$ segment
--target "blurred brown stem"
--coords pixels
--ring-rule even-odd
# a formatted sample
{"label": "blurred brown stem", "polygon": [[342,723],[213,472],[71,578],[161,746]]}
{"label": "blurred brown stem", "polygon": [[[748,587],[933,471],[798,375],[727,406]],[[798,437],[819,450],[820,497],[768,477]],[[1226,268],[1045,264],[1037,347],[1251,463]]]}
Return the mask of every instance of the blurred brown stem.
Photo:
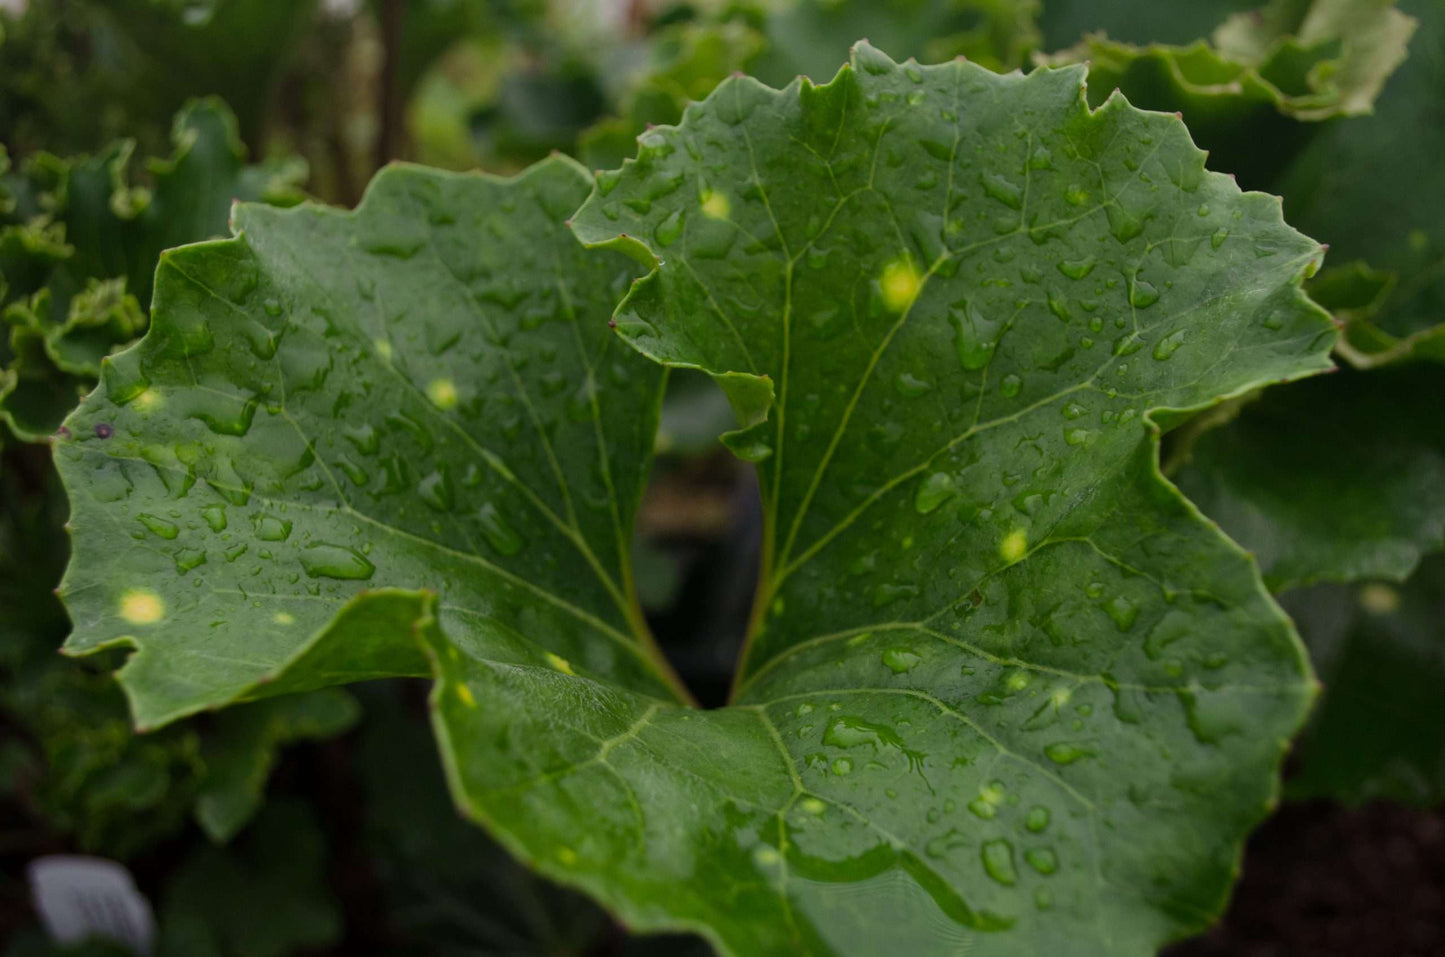
{"label": "blurred brown stem", "polygon": [[405,0],[381,0],[381,39],[383,47],[383,59],[379,81],[379,132],[376,144],[376,164],[378,168],[397,158],[400,151],[403,116],[402,93],[399,80]]}

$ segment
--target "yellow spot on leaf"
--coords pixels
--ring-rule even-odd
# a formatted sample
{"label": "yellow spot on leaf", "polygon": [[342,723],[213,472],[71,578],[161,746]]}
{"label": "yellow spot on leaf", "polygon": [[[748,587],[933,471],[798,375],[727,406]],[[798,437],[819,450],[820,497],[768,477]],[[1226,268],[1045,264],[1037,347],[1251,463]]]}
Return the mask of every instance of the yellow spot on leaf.
{"label": "yellow spot on leaf", "polygon": [[132,624],[146,625],[157,623],[164,615],[164,605],[160,597],[152,591],[141,589],[127,590],[121,597],[119,609],[120,616]]}
{"label": "yellow spot on leaf", "polygon": [[295,620],[291,614],[283,611],[276,613],[273,617],[273,622],[279,625],[286,626],[294,624]]}
{"label": "yellow spot on leaf", "polygon": [[389,361],[393,355],[393,351],[390,341],[383,339],[376,339],[373,344],[376,351],[382,358]]}
{"label": "yellow spot on leaf", "polygon": [[427,387],[427,394],[431,401],[439,408],[445,411],[455,408],[458,402],[458,394],[456,386],[452,379],[440,378],[431,382]]}
{"label": "yellow spot on leaf", "polygon": [[564,865],[571,866],[577,862],[578,858],[576,852],[571,848],[564,846],[559,846],[556,851],[556,856]]}
{"label": "yellow spot on leaf", "polygon": [[910,259],[905,258],[891,261],[885,268],[879,280],[879,287],[885,305],[891,312],[901,313],[907,309],[917,297],[922,285],[922,278]]}
{"label": "yellow spot on leaf", "polygon": [[725,194],[711,190],[706,190],[703,194],[701,201],[701,208],[703,213],[711,219],[727,221],[730,217],[730,201]]}
{"label": "yellow spot on leaf", "polygon": [[455,686],[455,692],[459,700],[468,708],[476,708],[477,704],[474,696],[469,686],[463,683]]}
{"label": "yellow spot on leaf", "polygon": [[162,404],[162,397],[154,388],[147,388],[138,394],[132,402],[133,406],[141,412],[151,412],[159,408]]}
{"label": "yellow spot on leaf", "polygon": [[569,662],[565,659],[547,651],[546,658],[549,664],[555,669],[566,674],[575,676],[575,672]]}
{"label": "yellow spot on leaf", "polygon": [[1012,564],[1022,559],[1027,551],[1028,544],[1026,532],[1022,529],[1015,529],[1002,539],[999,546],[999,553],[1005,561]]}

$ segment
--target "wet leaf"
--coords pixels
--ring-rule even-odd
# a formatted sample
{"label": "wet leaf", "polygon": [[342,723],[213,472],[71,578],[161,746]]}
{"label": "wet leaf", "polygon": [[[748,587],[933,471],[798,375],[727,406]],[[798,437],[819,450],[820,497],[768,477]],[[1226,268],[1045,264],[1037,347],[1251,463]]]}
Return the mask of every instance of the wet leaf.
{"label": "wet leaf", "polygon": [[[162,256],[154,329],[137,348],[107,360],[100,390],[69,425],[74,441],[58,445],[58,460],[73,489],[77,555],[118,534],[127,545],[129,571],[87,600],[96,583],[122,566],[76,562],[62,587],[78,626],[69,646],[77,652],[118,642],[140,645],[121,674],[144,726],[233,699],[259,681],[274,679],[292,657],[317,655],[331,677],[429,673],[430,667],[410,635],[430,592],[442,593],[447,625],[503,647],[544,633],[557,660],[649,693],[668,695],[669,684],[631,630],[638,614],[630,600],[627,530],[647,468],[662,374],[609,333],[606,317],[637,269],[622,256],[587,254],[562,224],[585,196],[591,180],[572,162],[555,158],[515,182],[397,167],[380,175],[357,212],[239,206],[240,238],[174,250]],[[356,638],[330,665],[325,625],[346,608],[331,634]],[[194,628],[204,629],[208,655],[189,655]],[[400,645],[378,621],[403,625]],[[118,531],[104,517],[119,508],[126,519]],[[264,691],[295,690],[285,676]]]}
{"label": "wet leaf", "polygon": [[[641,627],[628,578],[628,534],[656,425],[662,374],[607,331],[604,319],[637,271],[618,256],[577,246],[562,227],[590,186],[580,169],[556,158],[509,182],[396,167],[380,174],[358,211],[239,209],[237,239],[171,251],[162,261],[152,332],[108,367],[57,452],[75,503],[76,556],[62,590],[77,627],[69,649],[136,648],[120,676],[145,726],[232,701],[390,674],[434,676],[434,721],[454,798],[513,853],[547,876],[586,890],[638,930],[695,929],[727,952],[1046,952],[1142,954],[1201,926],[1223,905],[1243,837],[1273,799],[1282,745],[1298,727],[1312,691],[1299,644],[1247,559],[1157,475],[1155,409],[1195,409],[1266,382],[1325,369],[1333,330],[1298,289],[1321,249],[1282,224],[1277,203],[1208,173],[1179,121],[1112,102],[1091,114],[1077,69],[1001,77],[966,63],[900,66],[865,44],[833,84],[774,91],[748,79],[729,80],[676,127],[647,134],[638,161],[602,178],[572,222],[586,241],[617,244],[657,269],[630,289],[615,319],[623,339],[653,358],[712,372],[740,415],[730,445],[758,465],[767,506],[761,602],[732,707],[703,713],[686,707]],[[205,575],[178,573],[202,553]]]}

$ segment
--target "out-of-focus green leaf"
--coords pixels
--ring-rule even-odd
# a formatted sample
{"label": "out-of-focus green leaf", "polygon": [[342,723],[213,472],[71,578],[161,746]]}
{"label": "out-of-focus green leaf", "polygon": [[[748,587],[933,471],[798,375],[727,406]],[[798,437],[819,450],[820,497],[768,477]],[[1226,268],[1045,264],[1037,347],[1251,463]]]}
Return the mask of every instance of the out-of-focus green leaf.
{"label": "out-of-focus green leaf", "polygon": [[126,946],[94,938],[77,945],[63,946],[52,942],[45,931],[38,926],[30,926],[17,931],[6,943],[3,957],[134,957],[133,952]]}
{"label": "out-of-focus green leaf", "polygon": [[1298,623],[1326,689],[1297,759],[1298,771],[1289,781],[1287,795],[1300,799],[1324,797],[1356,804],[1384,798],[1430,808],[1445,801],[1445,726],[1439,721],[1441,690],[1445,685],[1445,557],[1436,556],[1425,560],[1403,586],[1372,582],[1350,586],[1318,586],[1285,596],[1285,605]]}
{"label": "out-of-focus green leaf", "polygon": [[80,849],[125,858],[179,829],[190,811],[200,767],[197,737],[192,729],[178,726],[144,739],[133,734],[123,694],[103,661],[79,663],[61,658],[56,652],[70,625],[53,591],[66,559],[65,503],[46,457],[40,449],[21,447],[6,451],[0,462],[0,707],[10,725],[20,730],[25,759],[10,787],[12,796],[39,821],[62,834],[70,834]]}
{"label": "out-of-focus green leaf", "polygon": [[28,0],[18,12],[12,4],[0,5],[0,139],[20,156],[41,149],[62,152],[92,151],[126,132],[133,136],[141,125],[148,138],[163,139],[165,121],[174,108],[161,112],[156,123],[140,122],[131,104],[121,96],[133,75],[128,47],[97,3],[66,0]]}
{"label": "out-of-focus green leaf", "polygon": [[308,694],[261,701],[221,714],[200,741],[204,773],[195,804],[195,816],[208,835],[219,844],[230,840],[254,815],[264,801],[264,789],[279,748],[296,741],[334,737],[351,727],[360,715],[359,706],[350,695],[338,689],[325,689]]}
{"label": "out-of-focus green leaf", "polygon": [[0,307],[4,336],[0,346],[0,418],[20,437],[34,441],[53,432],[66,413],[95,382],[101,358],[143,332],[155,265],[161,250],[225,233],[231,204],[240,198],[290,206],[302,198],[296,183],[305,176],[305,164],[295,159],[248,166],[231,112],[217,100],[194,101],[177,115],[173,132],[175,152],[169,160],[151,160],[137,183],[128,169],[134,145],[124,140],[97,156],[64,160],[43,153],[27,161],[24,175],[4,175],[14,208],[0,219]]}
{"label": "out-of-focus green leaf", "polygon": [[414,157],[426,165],[461,171],[474,168],[495,158],[483,155],[473,135],[472,117],[494,106],[504,75],[517,65],[519,54],[497,38],[468,38],[450,49],[419,81],[407,109],[407,126]]}
{"label": "out-of-focus green leaf", "polygon": [[1196,143],[1210,151],[1212,167],[1237,174],[1252,188],[1267,184],[1317,131],[1307,123],[1370,112],[1385,82],[1404,59],[1416,21],[1380,0],[1276,0],[1260,11],[1232,16],[1214,31],[1212,44],[1202,40],[1183,46],[1155,43],[1141,47],[1094,33],[1075,46],[1043,59],[1053,64],[1088,62],[1090,100],[1097,106],[1118,88],[1138,107],[1182,112]]}
{"label": "out-of-focus green leaf", "polygon": [[754,16],[766,40],[765,50],[749,65],[748,72],[766,83],[780,87],[801,74],[821,83],[831,79],[854,42],[862,36],[901,58],[913,57],[924,63],[935,63],[961,55],[997,71],[1021,66],[1040,39],[1035,24],[1040,0],[780,0],[762,4]]}
{"label": "out-of-focus green leaf", "polygon": [[580,132],[597,122],[605,110],[604,94],[590,65],[562,50],[533,51],[487,38],[470,41],[455,48],[421,81],[407,120],[421,160],[455,169],[483,168],[511,172],[554,151],[574,152]]}
{"label": "out-of-focus green leaf", "polygon": [[107,13],[113,26],[140,52],[130,63],[131,96],[146,96],[157,114],[174,111],[189,98],[202,95],[218,95],[236,111],[246,142],[261,142],[266,111],[283,68],[314,21],[318,7],[317,0],[106,0],[98,6]]}
{"label": "out-of-focus green leaf", "polygon": [[105,661],[73,661],[56,654],[70,626],[54,590],[66,561],[65,503],[46,456],[40,449],[22,447],[7,452],[0,466],[0,709],[22,733],[17,770],[8,790],[46,826],[70,836],[81,849],[125,859],[178,832],[192,811],[213,840],[225,841],[239,831],[259,807],[265,782],[278,750],[291,741],[335,735],[355,721],[357,707],[347,694],[335,690],[246,705],[217,717],[210,728],[182,724],[147,736],[132,732],[128,704]]}
{"label": "out-of-focus green leaf", "polygon": [[246,142],[260,144],[275,83],[315,19],[317,0],[27,0],[21,14],[0,8],[0,136],[20,151],[91,152],[121,135],[137,138],[149,151],[163,148],[168,120],[190,97],[219,95],[237,111]]}
{"label": "out-of-focus green leaf", "polygon": [[232,204],[240,199],[292,206],[303,198],[298,184],[305,176],[305,162],[297,158],[246,166],[246,155],[232,114],[223,102],[209,98],[191,102],[176,115],[172,135],[175,151],[169,159],[152,159],[145,164],[145,179],[135,184],[128,169],[133,148],[125,141],[97,156],[65,160],[45,157],[36,161],[52,179],[54,201],[53,221],[64,225],[66,241],[76,250],[61,266],[49,285],[77,284],[80,277],[125,277],[127,289],[148,309],[155,265],[161,250],[224,234]]}
{"label": "out-of-focus green leaf", "polygon": [[[1357,260],[1369,265],[1364,275],[1387,275],[1392,285],[1368,310],[1348,317],[1346,358],[1362,366],[1374,366],[1408,356],[1445,362],[1445,169],[1434,158],[1445,150],[1445,103],[1439,92],[1445,85],[1445,9],[1431,0],[1401,0],[1400,8],[1421,23],[1409,56],[1372,115],[1328,127],[1269,188],[1284,196],[1287,216],[1303,230],[1331,246],[1331,260],[1345,264],[1345,278],[1355,277],[1353,300],[1360,300]],[[1320,281],[1338,274],[1327,270]]]}
{"label": "out-of-focus green leaf", "polygon": [[581,895],[557,886],[528,870],[473,824],[459,816],[443,774],[441,761],[423,709],[407,711],[395,685],[372,685],[361,689],[366,711],[355,752],[364,808],[366,849],[385,899],[387,925],[403,952],[440,955],[584,953],[591,940],[608,925],[607,915]]}
{"label": "out-of-focus green leaf", "polygon": [[159,957],[283,957],[336,943],[342,932],[341,916],[326,882],[324,837],[309,807],[292,799],[273,801],[236,844],[225,849],[201,846],[168,877],[157,910]]}
{"label": "out-of-focus green leaf", "polygon": [[1433,364],[1413,364],[1365,373],[1351,372],[1271,389],[1226,425],[1203,434],[1193,445],[1189,462],[1175,477],[1183,492],[1231,536],[1255,554],[1272,591],[1323,581],[1347,582],[1364,579],[1405,580],[1425,554],[1445,548],[1445,429],[1437,413],[1443,376]]}
{"label": "out-of-focus green leaf", "polygon": [[[423,76],[447,50],[457,44],[495,31],[500,22],[492,6],[506,6],[486,0],[405,0],[400,6],[402,13],[399,50],[400,61],[395,74],[401,96],[409,97]],[[385,17],[383,0],[367,0],[367,5],[379,22]]]}
{"label": "out-of-focus green leaf", "polygon": [[636,138],[650,126],[677,123],[686,104],[703,99],[724,78],[743,69],[763,47],[762,35],[741,21],[714,24],[683,23],[663,30],[649,42],[650,61],[621,105],[620,115],[601,121],[581,133],[578,152],[584,164],[594,169],[612,169],[636,153]]}
{"label": "out-of-focus green leaf", "polygon": [[690,457],[708,453],[718,449],[720,436],[734,427],[735,419],[726,397],[705,374],[692,370],[677,370],[669,376],[667,392],[662,409],[656,448],[657,454]]}
{"label": "out-of-focus green leaf", "polygon": [[1044,0],[1039,20],[1045,50],[1058,50],[1075,44],[1087,34],[1104,33],[1115,40],[1135,44],[1161,43],[1183,45],[1208,36],[1230,15],[1255,10],[1266,0],[1187,0],[1183,2],[1161,2],[1157,0]]}

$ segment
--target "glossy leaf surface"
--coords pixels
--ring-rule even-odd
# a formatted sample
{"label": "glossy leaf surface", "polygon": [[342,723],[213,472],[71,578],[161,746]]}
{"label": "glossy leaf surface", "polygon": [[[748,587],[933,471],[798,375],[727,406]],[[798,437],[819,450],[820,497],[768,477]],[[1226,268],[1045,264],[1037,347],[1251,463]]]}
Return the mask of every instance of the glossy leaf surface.
{"label": "glossy leaf surface", "polygon": [[75,504],[76,555],[63,590],[78,627],[70,648],[136,647],[121,676],[145,725],[235,700],[389,674],[434,674],[434,720],[455,798],[521,859],[592,894],[638,929],[696,929],[730,953],[917,951],[1143,954],[1200,926],[1222,905],[1243,836],[1271,802],[1282,745],[1299,725],[1311,691],[1299,644],[1246,558],[1158,477],[1152,409],[1198,407],[1261,383],[1324,369],[1333,331],[1298,290],[1321,250],[1282,224],[1277,203],[1208,173],[1179,122],[1113,102],[1091,114],[1076,69],[1002,78],[972,65],[899,66],[866,45],[832,85],[771,90],[751,80],[730,80],[673,128],[647,134],[638,161],[605,178],[573,221],[578,234],[666,264],[632,288],[617,316],[618,332],[654,359],[706,368],[721,380],[744,420],[731,445],[761,463],[768,522],[762,602],[734,706],[704,713],[683,706],[640,629],[628,580],[628,532],[656,424],[661,373],[608,332],[604,319],[637,270],[614,253],[579,248],[562,225],[589,189],[586,175],[557,159],[508,182],[396,168],[381,174],[358,211],[240,209],[238,239],[169,252],[162,263],[152,332],[112,363],[58,451]]}
{"label": "glossy leaf surface", "polygon": [[[586,192],[587,176],[557,159],[539,166],[517,185],[396,167],[381,176],[354,217],[328,210],[239,207],[240,239],[173,250],[161,259],[156,331],[139,347],[108,361],[101,388],[57,450],[63,476],[87,489],[73,499],[78,554],[112,534],[103,501],[113,495],[144,562],[112,554],[131,569],[119,579],[101,565],[76,563],[64,586],[78,627],[69,645],[76,651],[132,640],[141,647],[121,674],[143,726],[231,700],[307,652],[335,671],[323,684],[378,674],[422,674],[430,670],[415,642],[386,643],[376,621],[415,622],[427,588],[446,593],[442,614],[478,621],[494,642],[536,629],[577,665],[643,691],[666,694],[667,685],[630,636],[625,530],[647,463],[661,373],[609,336],[604,317],[635,269],[621,256],[586,256],[561,224]],[[405,586],[348,607],[331,631],[356,639],[334,663],[322,629],[358,592],[375,585]],[[193,655],[177,617],[205,627],[210,653]],[[601,388],[636,414],[602,422],[598,401]],[[102,596],[87,583],[110,578]],[[232,612],[259,603],[250,617]]]}

